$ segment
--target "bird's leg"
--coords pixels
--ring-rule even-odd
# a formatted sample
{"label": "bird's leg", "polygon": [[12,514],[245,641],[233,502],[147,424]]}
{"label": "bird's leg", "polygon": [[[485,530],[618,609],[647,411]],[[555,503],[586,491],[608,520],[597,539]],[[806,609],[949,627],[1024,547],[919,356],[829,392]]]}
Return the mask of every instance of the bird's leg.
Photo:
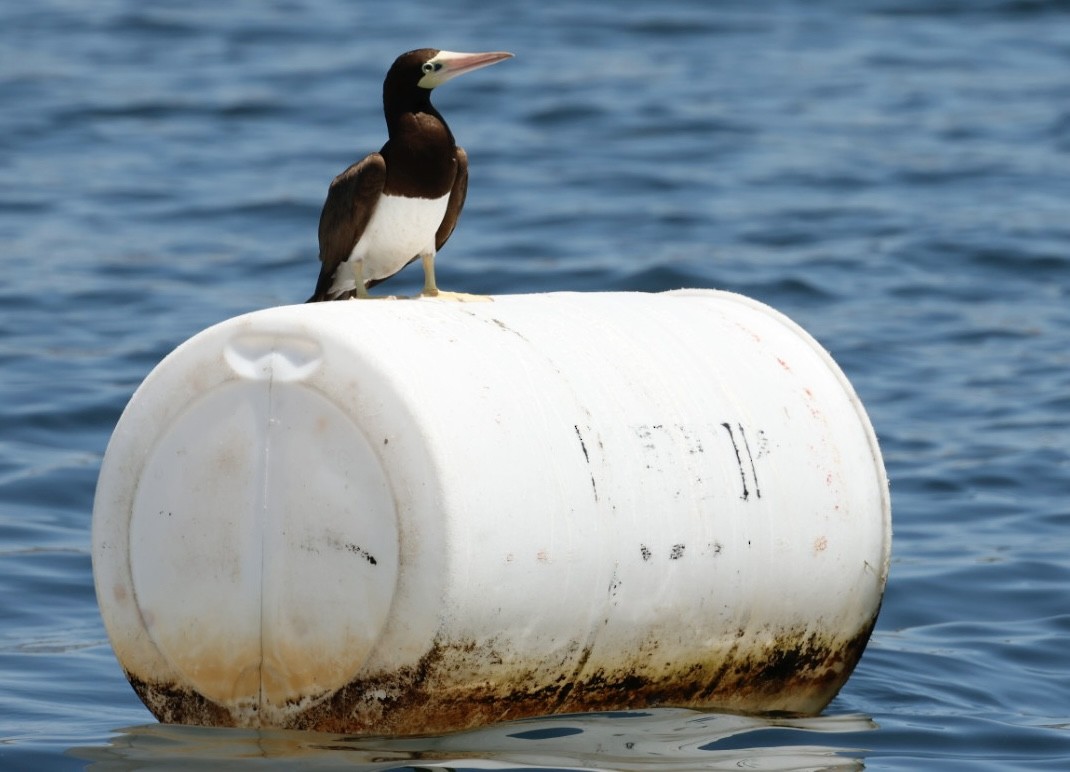
{"label": "bird's leg", "polygon": [[355,286],[355,293],[352,297],[358,299],[367,299],[370,297],[367,290],[365,282],[363,278],[363,260],[352,260],[351,267],[354,278]]}
{"label": "bird's leg", "polygon": [[420,294],[424,297],[434,297],[439,295],[435,277],[434,262],[435,252],[425,254],[421,255],[421,259],[424,273],[424,286]]}
{"label": "bird's leg", "polygon": [[424,272],[424,287],[420,294],[421,297],[432,297],[459,302],[482,302],[494,300],[490,297],[470,294],[444,291],[439,290],[435,281],[434,264],[435,253],[420,255]]}
{"label": "bird's leg", "polygon": [[363,266],[361,262],[353,263],[353,271],[355,283],[354,295],[350,296],[353,299],[365,300],[370,299],[396,299],[396,296],[371,296],[367,289],[366,283],[363,277]]}

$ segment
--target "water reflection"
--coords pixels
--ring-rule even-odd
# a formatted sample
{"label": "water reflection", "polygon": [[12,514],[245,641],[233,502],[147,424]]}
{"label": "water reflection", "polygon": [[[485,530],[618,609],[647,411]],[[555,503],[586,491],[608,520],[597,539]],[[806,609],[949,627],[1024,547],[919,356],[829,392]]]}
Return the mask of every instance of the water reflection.
{"label": "water reflection", "polygon": [[[674,709],[557,716],[504,723],[481,729],[448,735],[404,738],[376,738],[271,730],[220,729],[153,724],[120,729],[106,746],[72,748],[67,754],[88,762],[94,772],[162,768],[172,769],[250,769],[344,769],[350,771],[434,769],[603,769],[622,770],[673,769],[854,770],[863,768],[862,751],[849,747],[837,748],[827,735],[864,732],[877,728],[872,719],[859,715],[768,719]],[[806,735],[818,733],[825,736],[808,744]]]}

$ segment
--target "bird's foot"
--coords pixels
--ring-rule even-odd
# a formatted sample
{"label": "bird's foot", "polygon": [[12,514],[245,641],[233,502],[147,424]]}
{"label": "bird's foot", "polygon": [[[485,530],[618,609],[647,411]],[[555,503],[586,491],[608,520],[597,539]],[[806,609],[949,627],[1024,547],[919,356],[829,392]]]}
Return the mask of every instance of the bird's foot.
{"label": "bird's foot", "polygon": [[442,291],[437,289],[433,291],[424,290],[416,297],[421,298],[436,298],[442,300],[457,302],[492,302],[494,297],[483,295],[479,295],[457,292]]}

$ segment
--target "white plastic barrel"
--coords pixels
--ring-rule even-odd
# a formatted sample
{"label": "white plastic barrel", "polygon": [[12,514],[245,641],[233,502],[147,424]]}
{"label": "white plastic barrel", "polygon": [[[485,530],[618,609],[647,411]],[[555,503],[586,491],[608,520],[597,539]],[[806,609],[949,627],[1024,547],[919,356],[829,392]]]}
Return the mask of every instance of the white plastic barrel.
{"label": "white plastic barrel", "polygon": [[338,302],[274,308],[231,319],[194,336],[165,359],[134,394],[112,437],[102,465],[94,509],[93,554],[98,601],[116,655],[139,696],[161,721],[390,734],[446,731],[535,714],[670,705],[745,711],[819,712],[845,681],[861,654],[877,616],[890,562],[890,510],[885,473],[873,430],[852,388],[826,351],[796,324],[757,301],[725,292],[688,290],[659,294],[630,293],[513,295],[470,304],[428,299]]}

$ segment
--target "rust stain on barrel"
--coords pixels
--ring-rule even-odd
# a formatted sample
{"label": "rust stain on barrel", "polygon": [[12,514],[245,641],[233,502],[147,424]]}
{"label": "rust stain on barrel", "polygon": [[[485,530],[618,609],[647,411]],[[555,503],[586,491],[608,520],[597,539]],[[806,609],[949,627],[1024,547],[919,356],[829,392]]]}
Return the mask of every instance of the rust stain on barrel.
{"label": "rust stain on barrel", "polygon": [[849,676],[865,647],[873,627],[872,621],[852,637],[840,638],[808,630],[759,633],[745,631],[718,656],[686,662],[664,662],[655,639],[639,647],[633,661],[610,665],[592,658],[571,669],[503,662],[502,653],[492,645],[465,641],[435,644],[416,664],[387,673],[358,677],[332,694],[306,697],[300,703],[278,706],[247,706],[242,715],[184,688],[148,682],[128,674],[134,689],[157,718],[164,722],[216,726],[259,726],[355,734],[402,735],[456,731],[503,721],[550,714],[664,706],[714,709],[745,713],[816,714],[829,702]]}

